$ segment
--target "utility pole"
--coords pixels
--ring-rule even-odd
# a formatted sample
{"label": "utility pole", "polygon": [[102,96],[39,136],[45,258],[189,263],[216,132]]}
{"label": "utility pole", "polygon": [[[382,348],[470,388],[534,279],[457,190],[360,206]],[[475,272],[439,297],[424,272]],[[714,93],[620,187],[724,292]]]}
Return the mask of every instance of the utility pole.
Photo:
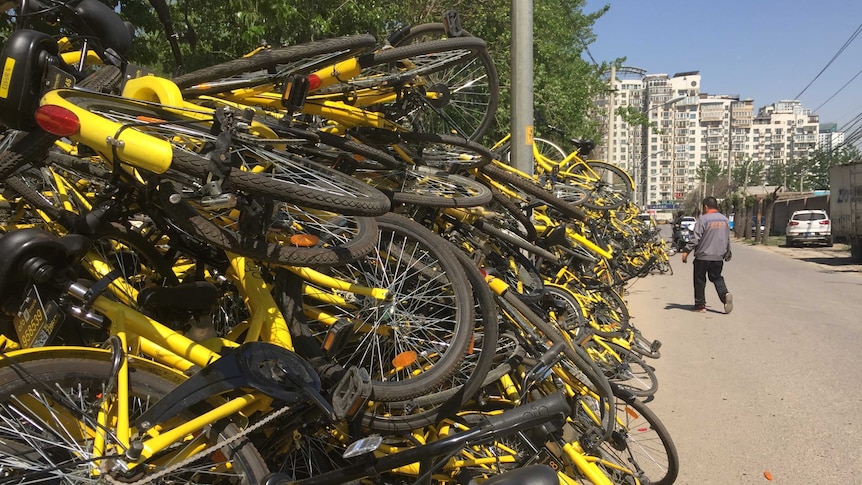
{"label": "utility pole", "polygon": [[611,66],[609,85],[609,93],[607,107],[608,105],[607,132],[606,140],[607,145],[606,152],[606,159],[607,163],[612,163],[612,155],[614,116],[615,92],[615,84],[616,70],[615,66]]}
{"label": "utility pole", "polygon": [[728,132],[728,174],[727,179],[728,193],[728,197],[730,193],[732,181],[733,159],[733,100],[731,100],[729,105]]}
{"label": "utility pole", "polygon": [[511,141],[512,165],[519,170],[532,175],[534,171],[533,152],[533,30],[533,7],[532,0],[512,0],[512,44],[511,48],[512,80],[512,116],[510,130],[512,134]]}

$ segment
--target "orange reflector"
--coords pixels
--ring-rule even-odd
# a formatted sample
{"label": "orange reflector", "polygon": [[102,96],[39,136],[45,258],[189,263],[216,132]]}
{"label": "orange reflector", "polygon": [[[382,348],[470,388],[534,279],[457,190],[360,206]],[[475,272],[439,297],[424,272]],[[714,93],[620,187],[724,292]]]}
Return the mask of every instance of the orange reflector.
{"label": "orange reflector", "polygon": [[146,116],[142,116],[140,115],[135,117],[137,120],[146,123],[162,123],[166,120]]}
{"label": "orange reflector", "polygon": [[291,236],[290,239],[291,244],[301,247],[311,247],[317,245],[320,239],[316,236],[308,234],[297,234]]}
{"label": "orange reflector", "polygon": [[630,406],[626,406],[626,413],[633,418],[639,418],[639,414],[631,407]]}
{"label": "orange reflector", "polygon": [[417,361],[418,355],[415,351],[406,351],[396,356],[392,361],[392,365],[397,368],[400,369],[404,368],[411,364],[415,363]]}
{"label": "orange reflector", "polygon": [[228,460],[226,456],[222,451],[218,450],[217,450],[210,455],[211,460],[215,463],[226,463]]}
{"label": "orange reflector", "polygon": [[475,349],[475,336],[474,334],[471,338],[470,343],[467,350],[467,355],[471,355],[474,353]]}

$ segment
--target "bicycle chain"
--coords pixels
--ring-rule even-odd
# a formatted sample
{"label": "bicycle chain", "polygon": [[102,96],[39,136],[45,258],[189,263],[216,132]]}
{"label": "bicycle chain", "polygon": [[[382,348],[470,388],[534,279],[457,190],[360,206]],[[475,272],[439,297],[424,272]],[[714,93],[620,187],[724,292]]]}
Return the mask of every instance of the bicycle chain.
{"label": "bicycle chain", "polygon": [[189,464],[193,463],[207,455],[215,449],[219,448],[237,441],[259,428],[290,410],[291,406],[285,406],[256,423],[242,430],[235,435],[223,441],[216,443],[193,455],[186,459],[172,465],[144,478],[134,482],[125,482],[116,480],[108,474],[104,474],[107,482],[113,485],[145,485],[153,482]]}

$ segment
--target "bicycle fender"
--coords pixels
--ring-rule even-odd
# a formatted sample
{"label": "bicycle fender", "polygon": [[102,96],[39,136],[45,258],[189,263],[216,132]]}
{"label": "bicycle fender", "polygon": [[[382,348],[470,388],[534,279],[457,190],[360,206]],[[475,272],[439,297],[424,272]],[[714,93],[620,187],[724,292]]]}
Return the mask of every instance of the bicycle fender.
{"label": "bicycle fender", "polygon": [[242,388],[250,388],[255,389],[275,399],[288,403],[316,400],[314,394],[319,396],[320,388],[320,378],[306,361],[294,353],[280,346],[263,342],[248,342],[226,353],[222,357],[200,370],[178,386],[139,416],[134,423],[141,430],[148,430],[154,425],[179,414],[182,410],[227,391]]}
{"label": "bicycle fender", "polygon": [[123,162],[154,173],[164,173],[171,165],[173,149],[167,141],[148,135],[87,111],[67,99],[74,96],[94,97],[107,96],[97,93],[66,89],[51,90],[43,96],[40,102],[41,106],[54,105],[67,109],[76,115],[80,123],[79,131],[69,137],[73,140],[86,145],[107,157],[113,161],[115,155]]}

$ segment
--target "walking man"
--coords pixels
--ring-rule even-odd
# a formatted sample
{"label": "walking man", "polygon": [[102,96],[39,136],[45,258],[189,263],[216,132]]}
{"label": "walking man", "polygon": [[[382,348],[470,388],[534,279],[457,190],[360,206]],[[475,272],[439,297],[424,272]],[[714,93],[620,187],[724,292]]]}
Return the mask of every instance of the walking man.
{"label": "walking man", "polygon": [[729,261],[731,257],[730,242],[730,233],[728,219],[718,211],[718,205],[715,197],[706,197],[702,204],[702,214],[698,219],[694,227],[692,239],[682,250],[682,262],[686,263],[690,252],[694,252],[693,272],[695,304],[691,311],[700,312],[706,312],[705,290],[707,278],[713,283],[720,299],[724,306],[725,313],[730,313],[733,308],[733,296],[728,290],[722,274],[724,261]]}

